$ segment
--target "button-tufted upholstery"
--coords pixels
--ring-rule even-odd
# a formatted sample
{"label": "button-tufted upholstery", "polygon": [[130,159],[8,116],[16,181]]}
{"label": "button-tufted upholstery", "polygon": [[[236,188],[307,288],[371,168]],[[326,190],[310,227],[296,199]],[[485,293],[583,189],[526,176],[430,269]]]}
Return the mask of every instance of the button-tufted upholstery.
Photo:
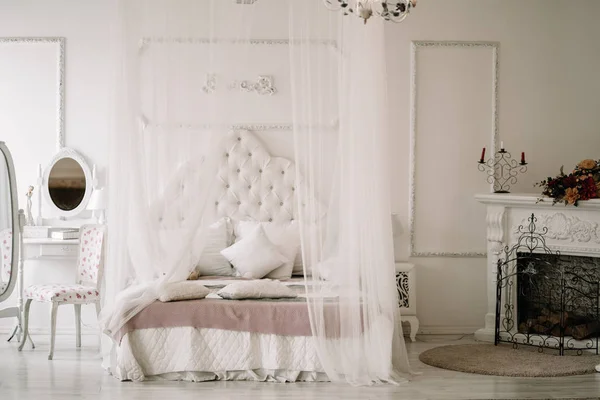
{"label": "button-tufted upholstery", "polygon": [[246,131],[238,131],[228,134],[218,174],[220,187],[215,204],[218,217],[230,217],[233,221],[252,220],[263,222],[288,223],[295,218],[295,183],[296,175],[294,163],[284,158],[272,157],[265,149],[255,136]]}
{"label": "button-tufted upholstery", "polygon": [[[221,152],[214,199],[211,200],[216,220],[228,216],[234,224],[242,220],[250,220],[264,222],[289,223],[296,218],[295,184],[296,174],[294,163],[284,158],[272,157],[254,135],[247,131],[232,131],[227,134]],[[198,170],[202,164],[197,162],[184,165],[169,184],[162,200],[153,207],[153,216],[163,229],[170,229],[185,225],[186,216],[191,212],[189,194],[186,197],[186,191],[191,190],[191,184],[196,189],[206,184]]]}

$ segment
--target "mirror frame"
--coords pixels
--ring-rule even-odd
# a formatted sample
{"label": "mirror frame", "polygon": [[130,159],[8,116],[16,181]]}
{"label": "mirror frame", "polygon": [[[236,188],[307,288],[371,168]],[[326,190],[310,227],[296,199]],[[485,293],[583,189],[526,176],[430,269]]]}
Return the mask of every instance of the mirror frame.
{"label": "mirror frame", "polygon": [[[64,147],[52,159],[49,164],[44,173],[43,182],[43,192],[45,200],[52,210],[60,217],[75,217],[82,213],[86,208],[93,190],[93,180],[92,173],[88,164],[83,156],[73,149]],[[55,205],[51,197],[48,184],[50,174],[55,164],[65,158],[71,158],[79,164],[83,170],[86,182],[86,187],[84,197],[80,204],[75,209],[68,211],[61,209]]]}
{"label": "mirror frame", "polygon": [[0,141],[0,151],[4,156],[6,160],[9,179],[9,183],[11,190],[12,223],[12,257],[11,276],[8,286],[4,292],[0,294],[0,302],[2,302],[11,296],[17,282],[18,274],[19,252],[20,224],[19,218],[18,201],[16,178],[13,159],[9,150],[5,143]]}

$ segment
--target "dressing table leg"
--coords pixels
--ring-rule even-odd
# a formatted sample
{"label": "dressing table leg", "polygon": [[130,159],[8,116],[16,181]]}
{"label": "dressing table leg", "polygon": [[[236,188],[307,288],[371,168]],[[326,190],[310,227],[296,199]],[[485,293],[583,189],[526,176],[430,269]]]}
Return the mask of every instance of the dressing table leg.
{"label": "dressing table leg", "polygon": [[97,318],[98,328],[98,345],[99,349],[101,349],[102,339],[102,331],[100,323],[100,318],[101,306],[99,301],[98,300],[95,304]]}
{"label": "dressing table leg", "polygon": [[75,314],[76,334],[76,347],[79,348],[81,347],[81,304],[74,304]]}
{"label": "dressing table leg", "polygon": [[55,343],[56,320],[58,305],[58,303],[54,302],[52,302],[51,317],[51,328],[50,347],[50,351],[48,356],[48,360],[52,360],[53,359],[53,355]]}
{"label": "dressing table leg", "polygon": [[25,303],[24,309],[23,324],[23,331],[22,340],[20,343],[18,350],[21,351],[26,343],[28,338],[30,339],[32,344],[32,348],[36,348],[35,347],[29,335],[28,329],[29,319],[29,313],[32,300],[33,299],[27,299]]}

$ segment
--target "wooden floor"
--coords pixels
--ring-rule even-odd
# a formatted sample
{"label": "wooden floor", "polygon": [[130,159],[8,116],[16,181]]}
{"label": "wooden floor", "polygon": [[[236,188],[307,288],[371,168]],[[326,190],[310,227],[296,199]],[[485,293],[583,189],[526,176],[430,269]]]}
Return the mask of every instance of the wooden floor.
{"label": "wooden floor", "polygon": [[74,338],[64,337],[57,338],[54,361],[47,361],[48,340],[43,337],[33,337],[38,347],[34,350],[28,349],[18,354],[16,343],[6,343],[5,337],[0,344],[0,400],[93,399],[145,399],[175,400],[284,399],[294,400],[325,399],[363,400],[410,399],[529,399],[552,398],[600,398],[600,374],[560,378],[514,378],[492,377],[459,373],[426,366],[418,361],[418,354],[423,351],[444,344],[473,342],[470,337],[464,338],[452,336],[422,336],[417,343],[408,345],[412,366],[423,374],[403,386],[383,386],[368,388],[358,388],[327,383],[313,384],[306,383],[286,384],[231,382],[187,383],[177,382],[121,383],[105,373],[100,367],[100,361],[95,337],[84,337],[84,347],[80,350],[74,349]]}

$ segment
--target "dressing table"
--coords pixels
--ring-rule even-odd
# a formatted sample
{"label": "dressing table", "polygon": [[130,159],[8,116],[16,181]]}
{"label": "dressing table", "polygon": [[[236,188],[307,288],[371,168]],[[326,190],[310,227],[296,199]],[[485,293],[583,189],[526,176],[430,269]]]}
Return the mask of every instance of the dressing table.
{"label": "dressing table", "polygon": [[[32,218],[29,202],[27,213],[27,225],[23,227],[23,237],[19,273],[20,274],[17,303],[21,316],[23,312],[23,292],[28,283],[23,284],[23,269],[28,268],[26,261],[33,260],[64,260],[70,264],[76,265],[79,251],[79,239],[58,239],[53,237],[52,232],[70,230],[75,231],[75,237],[79,236],[78,230],[81,225],[90,223],[90,219],[79,217],[87,208],[88,204],[96,185],[95,168],[90,169],[84,157],[72,149],[63,147],[57,152],[42,175],[42,167],[38,168],[39,178],[37,188],[38,203],[37,218]],[[46,215],[52,218],[42,218],[42,203],[46,211]]]}
{"label": "dressing table", "polygon": [[[46,258],[75,258],[78,254],[78,239],[55,239],[50,236],[52,231],[68,228],[76,229],[88,220],[67,220],[81,214],[86,208],[96,184],[95,167],[91,171],[83,156],[72,149],[62,147],[53,158],[43,174],[41,165],[38,169],[38,215],[35,227],[32,217],[24,228],[23,252],[22,256],[24,260]],[[56,218],[52,219],[42,219],[42,204],[46,204]],[[30,209],[26,215],[31,215]]]}

